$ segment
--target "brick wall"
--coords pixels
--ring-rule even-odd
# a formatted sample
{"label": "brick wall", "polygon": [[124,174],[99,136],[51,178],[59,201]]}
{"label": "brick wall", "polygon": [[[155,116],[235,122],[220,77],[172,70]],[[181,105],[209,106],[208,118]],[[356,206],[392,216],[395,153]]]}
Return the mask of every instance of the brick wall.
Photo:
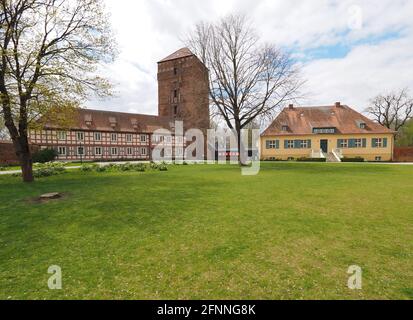
{"label": "brick wall", "polygon": [[[19,164],[19,161],[15,153],[14,148],[12,143],[8,141],[0,141],[0,165],[8,164],[15,165]],[[32,144],[31,149],[32,153],[36,152],[39,148],[38,146]]]}
{"label": "brick wall", "polygon": [[413,162],[413,147],[395,147],[394,152],[394,161],[399,162]]}
{"label": "brick wall", "polygon": [[159,101],[158,110],[159,115],[174,118],[184,121],[184,130],[194,128],[201,129],[208,129],[210,124],[209,121],[209,91],[208,70],[200,60],[194,56],[187,57],[158,63],[158,97]]}

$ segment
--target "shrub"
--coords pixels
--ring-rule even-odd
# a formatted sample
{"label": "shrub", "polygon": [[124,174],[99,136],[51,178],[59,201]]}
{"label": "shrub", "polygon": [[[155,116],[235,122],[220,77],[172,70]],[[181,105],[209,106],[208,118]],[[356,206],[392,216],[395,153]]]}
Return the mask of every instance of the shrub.
{"label": "shrub", "polygon": [[97,166],[95,169],[95,171],[99,173],[104,172],[105,172],[107,171],[107,167],[105,166]]}
{"label": "shrub", "polygon": [[167,171],[168,169],[167,165],[163,164],[161,164],[158,166],[158,170],[161,171]]}
{"label": "shrub", "polygon": [[132,165],[133,170],[138,172],[142,172],[146,171],[146,165],[142,163],[138,163],[140,164],[136,164]]}
{"label": "shrub", "polygon": [[50,162],[55,160],[57,156],[57,151],[54,149],[41,149],[43,150],[39,150],[33,154],[33,162],[38,163],[45,163]]}
{"label": "shrub", "polygon": [[150,163],[150,168],[154,170],[157,170],[159,166],[157,166],[159,165],[153,162]]}
{"label": "shrub", "polygon": [[34,167],[33,176],[36,178],[47,177],[64,173],[66,170],[64,166],[66,164],[59,162],[46,162],[48,163],[43,163],[39,164],[39,163],[35,164]]}
{"label": "shrub", "polygon": [[343,162],[364,162],[364,158],[360,157],[348,158],[350,157],[345,157],[340,160]]}
{"label": "shrub", "polygon": [[117,166],[117,169],[121,171],[131,171],[133,169],[133,165],[129,163],[124,163],[126,164],[121,164]]}
{"label": "shrub", "polygon": [[326,158],[312,158],[302,157],[300,158],[299,158],[295,161],[304,162],[326,162]]}
{"label": "shrub", "polygon": [[84,172],[90,172],[94,170],[99,166],[95,164],[89,165],[90,164],[85,164],[81,166],[80,170]]}

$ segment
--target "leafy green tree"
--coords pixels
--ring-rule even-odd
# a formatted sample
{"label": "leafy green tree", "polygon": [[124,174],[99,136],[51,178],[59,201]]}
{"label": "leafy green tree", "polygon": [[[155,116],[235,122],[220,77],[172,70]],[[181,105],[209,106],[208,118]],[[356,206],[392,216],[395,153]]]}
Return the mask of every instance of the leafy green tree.
{"label": "leafy green tree", "polygon": [[32,162],[28,139],[28,132],[33,124],[38,124],[39,119],[66,120],[68,111],[70,113],[92,94],[103,97],[110,94],[110,85],[108,81],[95,75],[99,63],[112,61],[115,56],[114,44],[108,18],[102,0],[0,0],[0,99],[1,113],[21,164],[23,181],[29,182],[33,181]]}

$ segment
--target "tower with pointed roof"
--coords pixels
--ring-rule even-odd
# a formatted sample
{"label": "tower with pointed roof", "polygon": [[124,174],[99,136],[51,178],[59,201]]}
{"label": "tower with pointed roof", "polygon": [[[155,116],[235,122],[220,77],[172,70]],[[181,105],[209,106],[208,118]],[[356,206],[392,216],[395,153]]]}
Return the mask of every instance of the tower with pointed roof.
{"label": "tower with pointed roof", "polygon": [[158,62],[158,112],[159,116],[164,116],[183,121],[185,130],[193,128],[204,130],[209,128],[209,91],[208,70],[204,64],[187,48],[182,48]]}

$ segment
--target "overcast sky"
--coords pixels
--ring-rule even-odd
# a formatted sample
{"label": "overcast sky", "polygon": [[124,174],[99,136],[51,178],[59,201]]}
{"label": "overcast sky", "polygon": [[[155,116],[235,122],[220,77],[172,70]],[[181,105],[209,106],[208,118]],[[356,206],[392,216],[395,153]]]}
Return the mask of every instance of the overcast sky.
{"label": "overcast sky", "polygon": [[231,13],[245,13],[253,22],[263,40],[273,42],[291,53],[299,63],[303,65],[303,76],[307,81],[304,91],[308,93],[305,101],[301,101],[301,105],[327,105],[340,101],[362,111],[367,107],[369,99],[381,92],[403,87],[408,87],[413,95],[413,1],[409,0],[351,1],[301,0],[106,0],[108,10],[111,14],[112,26],[115,31],[120,53],[115,63],[101,71],[115,84],[116,97],[105,101],[89,101],[86,107],[100,109],[153,114],[157,114],[157,83],[156,78],[157,66],[156,62],[183,46],[182,40],[193,25],[202,20],[213,20]]}

